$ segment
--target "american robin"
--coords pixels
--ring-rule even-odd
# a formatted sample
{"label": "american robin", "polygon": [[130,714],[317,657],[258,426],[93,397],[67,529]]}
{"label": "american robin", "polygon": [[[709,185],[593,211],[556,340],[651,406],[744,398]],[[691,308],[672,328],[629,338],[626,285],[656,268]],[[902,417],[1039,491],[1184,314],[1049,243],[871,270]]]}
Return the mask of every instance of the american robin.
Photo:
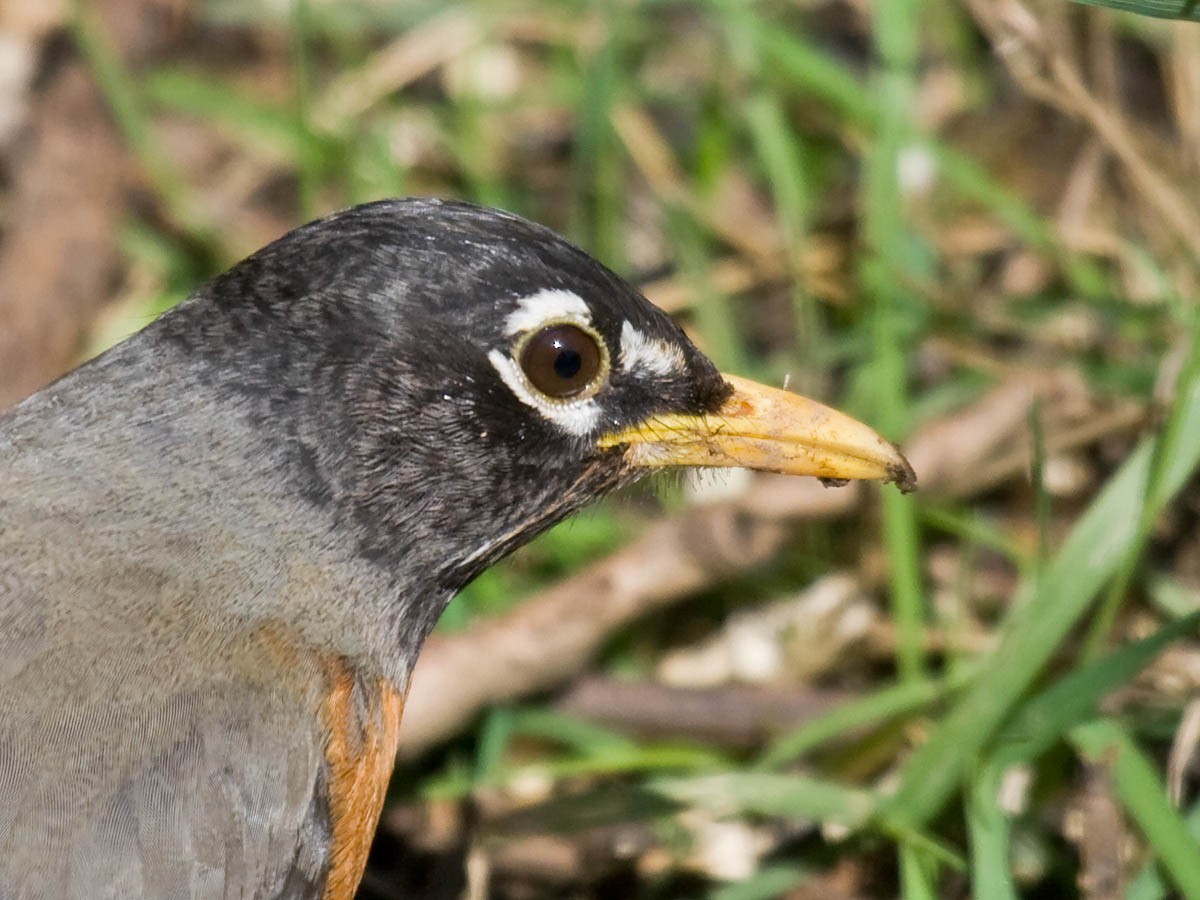
{"label": "american robin", "polygon": [[454,592],[494,561],[597,496],[659,466],[737,466],[837,478],[883,478],[911,488],[914,474],[897,451],[863,425],[801,397],[720,374],[668,317],[588,255],[547,230],[514,216],[461,203],[401,199],[360,206],[302,227],[240,263],[140,332],[0,417],[0,898],[350,898],[359,882],[391,769],[408,679],[422,641]]}

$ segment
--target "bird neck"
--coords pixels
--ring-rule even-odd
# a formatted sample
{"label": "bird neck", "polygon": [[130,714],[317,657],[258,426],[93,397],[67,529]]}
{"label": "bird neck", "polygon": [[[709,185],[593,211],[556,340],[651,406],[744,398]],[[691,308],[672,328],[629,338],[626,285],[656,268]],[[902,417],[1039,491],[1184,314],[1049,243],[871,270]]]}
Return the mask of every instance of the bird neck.
{"label": "bird neck", "polygon": [[[181,623],[194,634],[244,634],[282,622],[308,645],[403,688],[416,651],[454,591],[414,565],[384,566],[361,554],[349,512],[327,497],[304,490],[304,466],[317,464],[301,443],[268,435],[218,389],[162,346],[147,348],[126,343],[0,417],[0,523],[19,523],[30,552],[61,539],[63,525],[74,525],[71,560],[112,559],[140,589],[79,595],[78,602],[109,607],[106,619],[151,633],[156,617]],[[124,607],[149,591],[157,591],[156,602],[136,611]],[[38,484],[36,498],[21,486]]]}

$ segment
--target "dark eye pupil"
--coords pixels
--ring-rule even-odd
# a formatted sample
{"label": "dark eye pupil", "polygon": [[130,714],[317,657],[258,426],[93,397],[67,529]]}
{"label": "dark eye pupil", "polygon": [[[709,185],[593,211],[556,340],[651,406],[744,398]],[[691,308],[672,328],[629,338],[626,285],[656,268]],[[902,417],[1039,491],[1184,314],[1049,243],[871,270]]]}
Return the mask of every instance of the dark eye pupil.
{"label": "dark eye pupil", "polygon": [[529,338],[521,353],[520,364],[530,382],[537,390],[550,397],[560,399],[575,396],[594,386],[603,364],[603,355],[595,336],[573,324],[561,323],[546,327]]}
{"label": "dark eye pupil", "polygon": [[580,352],[567,348],[561,348],[554,362],[554,371],[561,379],[571,379],[579,373],[582,367],[583,360]]}

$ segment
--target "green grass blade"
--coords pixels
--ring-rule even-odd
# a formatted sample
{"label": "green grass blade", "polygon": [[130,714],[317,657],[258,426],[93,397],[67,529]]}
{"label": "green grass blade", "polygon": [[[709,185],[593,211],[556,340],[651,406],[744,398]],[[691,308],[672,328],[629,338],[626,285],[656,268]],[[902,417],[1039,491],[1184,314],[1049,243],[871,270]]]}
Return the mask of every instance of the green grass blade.
{"label": "green grass blade", "polygon": [[1105,7],[1157,18],[1180,19],[1195,21],[1200,21],[1200,2],[1196,0],[1076,0],[1084,4]]}
{"label": "green grass blade", "polygon": [[764,90],[752,96],[746,106],[746,123],[767,184],[772,192],[784,242],[784,246],[792,281],[791,290],[797,337],[792,357],[803,367],[799,379],[800,388],[805,391],[814,377],[812,367],[820,365],[820,350],[825,344],[823,323],[816,301],[803,289],[801,252],[810,224],[813,202],[807,186],[812,181],[801,140],[787,116],[778,96]]}
{"label": "green grass blade", "polygon": [[205,74],[178,68],[164,68],[148,74],[142,83],[147,99],[156,106],[202,118],[221,126],[221,131],[272,154],[291,159],[301,152],[293,111],[269,102],[252,99],[229,89],[228,85],[215,81]]}
{"label": "green grass blade", "polygon": [[[764,71],[826,104],[849,123],[874,135],[881,115],[877,96],[849,68],[797,34],[777,28],[761,19],[745,5],[724,0],[709,0],[727,18],[729,28],[754,40],[757,47],[756,65]],[[1057,238],[1052,224],[972,159],[938,142],[928,142],[924,148],[935,158],[940,176],[961,196],[986,208],[1024,241],[1054,257],[1063,268],[1073,290],[1085,296],[1108,295],[1107,278],[1099,267],[1068,252]]]}
{"label": "green grass blade", "polygon": [[998,803],[1003,771],[997,766],[986,766],[972,781],[967,795],[966,816],[970,844],[972,895],[976,900],[1016,900],[1017,896],[1011,873],[1010,856],[1011,827],[1007,816]]}
{"label": "green grass blade", "polygon": [[1092,715],[1100,700],[1116,687],[1127,682],[1162,652],[1169,643],[1195,630],[1200,614],[1193,614],[1168,625],[1152,635],[1072,672],[1024,705],[996,737],[993,743],[998,749],[971,782],[967,798],[967,825],[970,836],[974,895],[979,900],[1015,900],[1016,895],[1010,872],[1010,824],[997,799],[1003,774],[1012,764],[1034,759]]}
{"label": "green grass blade", "polygon": [[[954,792],[965,773],[1073,627],[1078,623],[1101,588],[1113,576],[1138,536],[1138,514],[1151,481],[1151,465],[1154,458],[1154,438],[1145,439],[1083,514],[1041,581],[1040,589],[1031,595],[1013,615],[1005,635],[974,684],[939,725],[928,742],[911,755],[903,771],[899,790],[886,805],[884,814],[919,827],[938,812]],[[1200,461],[1200,378],[1193,377],[1179,385],[1179,393],[1168,430],[1176,429],[1180,437],[1169,452],[1158,454],[1162,469],[1155,503],[1164,505],[1181,487]]]}
{"label": "green grass blade", "polygon": [[301,150],[296,159],[298,175],[298,200],[301,216],[305,219],[313,218],[318,211],[317,193],[321,178],[321,156],[320,147],[311,127],[311,58],[312,26],[309,0],[295,0],[291,5],[291,22],[290,35],[293,81],[293,125],[297,139],[297,145]]}
{"label": "green grass blade", "polygon": [[1083,755],[1111,768],[1118,798],[1144,834],[1166,873],[1185,897],[1200,898],[1200,851],[1185,822],[1168,801],[1165,787],[1159,778],[1152,763],[1119,725],[1109,720],[1100,720],[1077,727],[1072,733],[1072,741]]}
{"label": "green grass blade", "polygon": [[806,867],[793,864],[775,864],[765,866],[747,880],[734,883],[724,884],[709,892],[707,900],[775,900],[794,890],[812,877],[811,871]]}
{"label": "green grass blade", "polygon": [[628,752],[638,748],[636,742],[624,736],[590,722],[543,708],[529,708],[515,711],[512,724],[514,733],[553,741],[582,754],[600,756],[613,752]]}
{"label": "green grass blade", "polygon": [[776,72],[778,77],[803,86],[806,92],[826,103],[854,124],[864,126],[873,125],[878,109],[875,96],[866,90],[860,79],[826,52],[798,35],[781,30],[762,20],[743,4],[725,1],[716,3],[729,16],[742,18],[740,24],[754,34],[759,50],[760,64],[764,72]]}
{"label": "green grass blade", "polygon": [[860,699],[844,704],[779,738],[767,749],[758,763],[759,768],[778,768],[792,763],[811,750],[840,735],[857,728],[872,726],[917,711],[942,698],[966,680],[960,678],[955,680],[929,680],[901,683],[884,689]]}
{"label": "green grass blade", "polygon": [[1024,571],[1031,563],[1030,554],[1022,548],[1004,531],[988,522],[983,511],[976,509],[959,510],[948,507],[925,504],[918,510],[922,523],[956,537],[965,543],[974,544],[1000,554]]}
{"label": "green grass blade", "polygon": [[901,844],[900,850],[901,896],[906,900],[936,900],[935,880],[926,863],[917,849],[907,844]]}
{"label": "green grass blade", "polygon": [[473,772],[455,770],[429,780],[422,786],[422,795],[431,798],[450,798],[466,796],[483,784],[504,785],[530,772],[551,781],[573,778],[671,772],[710,772],[731,766],[729,758],[703,747],[686,745],[635,745],[623,748],[614,746],[594,755],[551,758],[546,761],[513,766],[502,761],[501,755],[512,735],[511,711],[505,710],[506,715],[495,719],[489,716],[485,721]]}
{"label": "green grass blade", "polygon": [[876,804],[876,796],[868,791],[844,786],[828,780],[802,776],[746,772],[725,772],[718,774],[684,778],[660,778],[648,783],[650,789],[669,799],[706,809],[717,815],[747,813],[836,822],[849,828],[858,827],[872,815]]}
{"label": "green grass blade", "polygon": [[74,0],[71,9],[70,26],[71,32],[112,112],[118,126],[137,157],[154,189],[161,198],[175,222],[189,231],[196,241],[219,257],[219,235],[192,201],[189,187],[155,137],[145,105],[145,98],[138,84],[124,66],[117,52],[93,19],[94,13],[83,0]]}
{"label": "green grass blade", "polygon": [[632,25],[625,17],[633,15],[631,7],[605,1],[596,7],[603,12],[604,37],[585,62],[581,75],[582,91],[578,113],[579,127],[574,155],[573,192],[577,205],[572,225],[584,246],[606,264],[619,271],[626,269],[624,247],[621,237],[626,191],[622,150],[612,126],[613,110],[623,89],[624,30]]}
{"label": "green grass blade", "polygon": [[1107,275],[1097,265],[1072,253],[1062,246],[1050,224],[1007,186],[998,181],[975,160],[941,144],[930,142],[927,148],[936,160],[939,173],[962,197],[987,209],[1022,241],[1054,258],[1062,268],[1074,291],[1084,296],[1109,296]]}
{"label": "green grass blade", "polygon": [[748,357],[740,334],[734,301],[711,285],[709,261],[711,257],[704,235],[694,220],[683,210],[667,209],[668,225],[680,268],[696,296],[695,311],[697,326],[704,340],[705,351],[723,371],[745,372],[749,369]]}
{"label": "green grass blade", "polygon": [[[1104,645],[1115,621],[1120,607],[1134,578],[1141,556],[1141,550],[1154,528],[1158,513],[1163,504],[1160,499],[1163,489],[1162,481],[1165,470],[1162,460],[1176,455],[1179,442],[1187,438],[1180,432],[1181,425],[1180,416],[1173,416],[1168,422],[1160,440],[1156,444],[1151,469],[1151,479],[1146,488],[1147,501],[1142,504],[1137,521],[1137,537],[1132,543],[1090,625],[1084,644],[1083,658],[1095,657]],[[1193,346],[1185,361],[1184,368],[1179,377],[1179,383],[1184,385],[1200,379],[1200,350]],[[1195,313],[1191,313],[1190,333],[1197,334],[1198,321]]]}
{"label": "green grass blade", "polygon": [[[638,772],[651,773],[667,771],[708,772],[731,765],[727,757],[702,746],[673,744],[651,744],[619,749],[614,747],[602,753],[583,757],[551,760],[535,767],[555,779],[603,775],[625,775]],[[505,775],[509,778],[519,770],[514,769]]]}
{"label": "green grass blade", "polygon": [[[1163,879],[1160,868],[1154,859],[1145,864],[1141,870],[1130,882],[1125,896],[1127,900],[1164,900],[1168,895],[1168,888]],[[1193,840],[1200,846],[1200,801],[1193,805],[1184,818],[1185,824]]]}
{"label": "green grass blade", "polygon": [[[895,0],[875,7],[874,36],[881,63],[872,80],[872,93],[879,98],[876,139],[867,158],[865,228],[871,254],[862,274],[875,299],[870,318],[874,347],[870,373],[876,405],[874,419],[888,438],[900,440],[910,425],[908,391],[911,330],[909,323],[918,316],[917,301],[901,285],[922,281],[932,275],[931,255],[908,222],[905,196],[900,182],[901,156],[914,141],[912,122],[917,83],[916,69],[920,30],[920,3],[916,0]],[[891,491],[883,496],[883,530],[889,561],[893,614],[897,635],[897,666],[901,680],[920,680],[925,668],[923,631],[926,614],[921,578],[916,507],[913,501]]]}
{"label": "green grass blade", "polygon": [[483,784],[493,782],[504,767],[504,756],[512,736],[513,714],[511,708],[501,706],[490,709],[487,714],[479,737],[475,760],[474,777],[477,783]]}
{"label": "green grass blade", "polygon": [[1148,637],[1123,647],[1105,657],[1072,671],[1022,706],[1007,725],[996,735],[993,744],[997,748],[993,756],[994,764],[1001,768],[1012,763],[1034,759],[1063,737],[1072,728],[1094,715],[1098,703],[1111,691],[1130,680],[1162,652],[1169,643],[1195,630],[1200,620],[1200,612],[1171,623]]}

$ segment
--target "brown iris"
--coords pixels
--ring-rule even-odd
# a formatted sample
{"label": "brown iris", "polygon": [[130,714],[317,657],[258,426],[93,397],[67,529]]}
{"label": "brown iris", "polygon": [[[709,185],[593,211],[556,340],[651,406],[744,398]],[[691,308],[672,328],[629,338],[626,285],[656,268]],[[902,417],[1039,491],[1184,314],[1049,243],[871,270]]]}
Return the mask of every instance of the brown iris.
{"label": "brown iris", "polygon": [[583,393],[593,386],[603,367],[603,354],[596,337],[576,325],[565,323],[557,323],[544,328],[531,336],[525,343],[520,355],[520,365],[532,386],[547,396],[556,399],[567,399]]}

